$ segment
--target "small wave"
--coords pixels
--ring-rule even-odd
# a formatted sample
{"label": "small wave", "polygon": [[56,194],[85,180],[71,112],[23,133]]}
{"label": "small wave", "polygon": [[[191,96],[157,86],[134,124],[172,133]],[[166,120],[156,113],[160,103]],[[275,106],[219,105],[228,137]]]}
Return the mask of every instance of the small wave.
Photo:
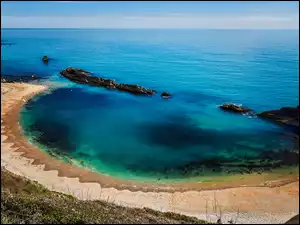
{"label": "small wave", "polygon": [[243,104],[238,104],[230,102],[228,102],[221,104],[217,104],[216,107],[219,107],[225,104],[231,104],[235,105],[239,107],[242,107]]}
{"label": "small wave", "polygon": [[243,104],[231,103],[228,104],[232,104],[238,106],[238,107],[242,107]]}
{"label": "small wave", "polygon": [[257,118],[257,116],[252,112],[248,112],[246,113],[242,113],[243,116],[249,116],[247,117],[251,119],[252,118]]}

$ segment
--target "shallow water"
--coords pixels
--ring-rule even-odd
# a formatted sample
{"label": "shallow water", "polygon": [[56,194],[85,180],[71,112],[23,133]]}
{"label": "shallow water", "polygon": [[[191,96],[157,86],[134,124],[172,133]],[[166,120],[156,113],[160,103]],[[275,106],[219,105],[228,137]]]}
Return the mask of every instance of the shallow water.
{"label": "shallow water", "polygon": [[[1,38],[14,44],[10,46],[2,46],[1,74],[18,75],[36,74],[47,78],[47,82],[53,90],[49,93],[38,96],[26,104],[21,114],[21,120],[25,134],[33,142],[52,155],[66,161],[106,174],[126,179],[151,180],[183,180],[203,177],[209,175],[240,173],[269,170],[285,165],[298,165],[297,156],[293,153],[283,150],[292,148],[295,143],[287,136],[283,135],[283,128],[247,115],[235,115],[221,111],[218,106],[226,102],[233,102],[253,109],[257,112],[298,104],[299,66],[298,53],[298,31],[211,30],[67,30],[3,29]],[[74,84],[59,75],[59,71],[68,66],[78,67],[93,72],[97,76],[115,79],[117,82],[138,84],[161,92],[166,90],[174,95],[171,99],[166,100],[157,95],[150,97],[134,96],[130,94],[100,88]],[[47,65],[43,64],[40,58],[47,54],[51,59]]]}

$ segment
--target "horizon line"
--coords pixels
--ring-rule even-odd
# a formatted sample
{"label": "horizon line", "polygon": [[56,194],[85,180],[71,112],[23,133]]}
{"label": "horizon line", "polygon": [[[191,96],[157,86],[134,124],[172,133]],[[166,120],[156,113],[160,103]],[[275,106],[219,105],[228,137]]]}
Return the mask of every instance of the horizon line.
{"label": "horizon line", "polygon": [[68,28],[70,27],[62,28],[54,28],[56,27],[48,28],[43,28],[25,27],[1,27],[1,29],[83,29],[98,30],[96,29],[111,30],[299,30],[299,27],[295,28],[107,28],[109,27],[101,28],[102,27],[96,28]]}

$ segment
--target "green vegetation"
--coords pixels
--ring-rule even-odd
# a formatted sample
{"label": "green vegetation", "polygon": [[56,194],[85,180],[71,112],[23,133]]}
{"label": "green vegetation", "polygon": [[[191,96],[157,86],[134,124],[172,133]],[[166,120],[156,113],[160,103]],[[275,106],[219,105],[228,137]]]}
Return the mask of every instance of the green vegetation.
{"label": "green vegetation", "polygon": [[133,223],[137,224],[144,223],[149,223],[156,224],[160,223],[167,224],[179,223],[192,224],[201,224],[208,223],[195,218],[173,213],[164,213],[146,208],[140,209],[123,207],[103,201],[87,201],[79,200],[72,196],[51,191],[45,188],[36,182],[33,182],[25,178],[13,174],[1,167],[1,224],[18,224],[22,223],[47,224],[51,223],[56,224],[60,223],[67,224],[91,224],[95,223],[102,224],[108,223],[110,224]]}

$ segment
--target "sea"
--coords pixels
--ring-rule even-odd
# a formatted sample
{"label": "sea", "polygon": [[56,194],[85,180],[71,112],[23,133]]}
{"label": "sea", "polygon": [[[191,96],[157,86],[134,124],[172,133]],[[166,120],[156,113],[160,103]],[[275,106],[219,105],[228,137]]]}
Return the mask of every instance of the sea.
{"label": "sea", "polygon": [[[34,75],[44,78],[34,82],[49,85],[49,90],[34,97],[22,108],[20,120],[24,134],[28,140],[51,156],[68,163],[106,175],[128,180],[147,182],[175,182],[200,181],[208,177],[257,172],[271,172],[275,169],[299,164],[290,150],[294,148],[294,140],[287,134],[287,129],[249,114],[235,114],[221,110],[219,106],[225,103],[233,103],[252,109],[255,113],[287,107],[296,107],[299,103],[299,30],[239,30],[107,29],[1,29],[1,48],[1,76],[29,76]],[[60,71],[68,67],[80,68],[92,72],[92,76],[114,79],[119,83],[136,84],[158,91],[154,96],[138,96],[127,93],[74,83],[61,76]],[[158,94],[165,91],[171,93],[172,97],[165,100]],[[45,55],[51,58],[46,65],[41,59]]]}

